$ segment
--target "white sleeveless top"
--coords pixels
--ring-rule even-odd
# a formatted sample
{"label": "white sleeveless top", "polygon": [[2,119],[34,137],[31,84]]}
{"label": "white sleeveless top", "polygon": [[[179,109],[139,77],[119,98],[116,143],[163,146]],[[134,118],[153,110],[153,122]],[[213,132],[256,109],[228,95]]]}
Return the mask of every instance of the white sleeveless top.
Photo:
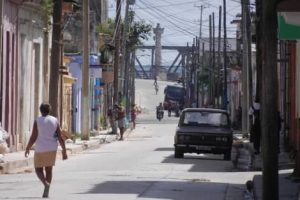
{"label": "white sleeveless top", "polygon": [[38,135],[36,142],[35,143],[35,151],[38,152],[42,152],[57,151],[58,143],[58,139],[57,137],[56,132],[58,125],[58,119],[52,116],[48,115],[47,116],[43,116],[36,118]]}

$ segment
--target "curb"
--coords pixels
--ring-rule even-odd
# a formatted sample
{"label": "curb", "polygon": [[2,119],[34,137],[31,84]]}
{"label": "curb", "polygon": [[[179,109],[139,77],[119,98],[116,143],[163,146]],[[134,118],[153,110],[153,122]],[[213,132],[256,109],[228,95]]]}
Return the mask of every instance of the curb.
{"label": "curb", "polygon": [[[9,159],[3,163],[0,163],[0,175],[3,174],[14,174],[18,173],[31,172],[34,170],[33,161],[33,153],[27,158],[24,157],[24,151],[20,151],[18,152],[14,152],[17,154],[14,159]],[[110,143],[116,140],[117,135],[113,134],[101,134],[97,136],[92,138],[91,139],[87,141],[78,141],[78,143],[66,143],[66,148],[69,156],[70,155],[75,155],[87,150],[91,150],[98,149],[103,144]],[[60,145],[57,152],[57,159],[61,159],[61,150]],[[123,136],[128,137],[129,133],[132,131],[129,127],[125,132]],[[5,154],[8,155],[10,154]]]}
{"label": "curb", "polygon": [[0,163],[0,174],[11,174],[23,172],[29,171],[33,170],[33,157],[29,157],[31,158],[25,158],[21,160],[7,161],[9,162]]}

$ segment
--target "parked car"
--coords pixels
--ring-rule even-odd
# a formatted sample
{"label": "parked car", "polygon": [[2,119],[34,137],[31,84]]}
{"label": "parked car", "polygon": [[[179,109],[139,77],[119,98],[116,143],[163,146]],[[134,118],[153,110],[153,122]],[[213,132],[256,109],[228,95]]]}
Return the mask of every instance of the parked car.
{"label": "parked car", "polygon": [[218,109],[196,108],[188,108],[183,110],[181,115],[179,121],[174,140],[175,154],[174,153],[175,158],[183,158],[185,153],[203,153],[224,154],[224,160],[231,160],[231,152],[233,137],[229,115],[227,111]]}

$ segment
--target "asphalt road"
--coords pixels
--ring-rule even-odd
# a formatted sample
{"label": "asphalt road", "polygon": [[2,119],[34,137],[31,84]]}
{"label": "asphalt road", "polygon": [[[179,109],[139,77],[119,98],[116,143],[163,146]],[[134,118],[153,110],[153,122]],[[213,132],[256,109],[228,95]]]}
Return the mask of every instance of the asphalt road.
{"label": "asphalt road", "polygon": [[[70,157],[67,161],[58,161],[54,169],[54,173],[53,182],[50,189],[50,198],[56,200],[77,200],[81,199],[90,200],[136,200],[221,200],[228,199],[228,194],[232,188],[240,189],[244,188],[244,183],[248,180],[252,179],[253,175],[251,172],[239,172],[233,169],[231,161],[224,161],[222,155],[207,155],[185,154],[184,159],[175,159],[173,155],[173,137],[178,118],[172,117],[166,117],[160,122],[155,119],[155,107],[161,100],[163,94],[155,95],[154,89],[150,91],[151,82],[137,81],[137,90],[140,94],[144,114],[139,115],[136,129],[132,131],[124,141],[118,141],[104,145],[99,149],[91,151],[87,151],[75,156]],[[40,199],[44,188],[33,173],[26,174],[4,175],[0,176],[0,199]]]}

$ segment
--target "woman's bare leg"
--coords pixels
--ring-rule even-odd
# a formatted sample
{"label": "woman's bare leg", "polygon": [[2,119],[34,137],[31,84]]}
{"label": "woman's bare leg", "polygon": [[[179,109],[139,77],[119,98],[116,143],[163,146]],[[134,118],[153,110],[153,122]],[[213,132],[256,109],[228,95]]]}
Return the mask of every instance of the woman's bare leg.
{"label": "woman's bare leg", "polygon": [[45,167],[46,174],[45,183],[44,191],[43,196],[45,198],[47,198],[49,195],[50,184],[52,180],[52,166],[50,167]]}
{"label": "woman's bare leg", "polygon": [[45,167],[46,175],[46,179],[47,183],[51,184],[52,178],[52,171],[53,167],[52,166],[50,167]]}
{"label": "woman's bare leg", "polygon": [[43,184],[44,185],[46,184],[46,180],[42,166],[41,168],[35,168],[35,170],[36,174],[39,179]]}

